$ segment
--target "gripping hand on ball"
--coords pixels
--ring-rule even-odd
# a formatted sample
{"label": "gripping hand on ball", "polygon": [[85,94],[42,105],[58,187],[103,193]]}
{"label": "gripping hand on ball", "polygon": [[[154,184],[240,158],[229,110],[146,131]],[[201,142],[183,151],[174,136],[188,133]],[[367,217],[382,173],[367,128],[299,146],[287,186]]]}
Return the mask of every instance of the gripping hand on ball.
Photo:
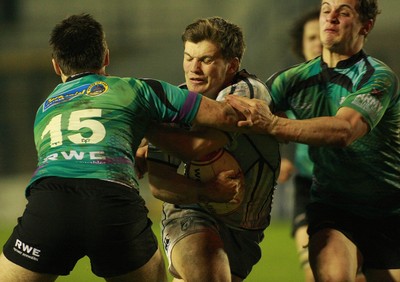
{"label": "gripping hand on ball", "polygon": [[241,200],[241,196],[244,189],[244,179],[243,175],[241,171],[228,170],[220,172],[215,178],[211,180],[206,183],[206,189],[204,189],[205,195],[204,195],[207,202],[226,203],[239,204]]}

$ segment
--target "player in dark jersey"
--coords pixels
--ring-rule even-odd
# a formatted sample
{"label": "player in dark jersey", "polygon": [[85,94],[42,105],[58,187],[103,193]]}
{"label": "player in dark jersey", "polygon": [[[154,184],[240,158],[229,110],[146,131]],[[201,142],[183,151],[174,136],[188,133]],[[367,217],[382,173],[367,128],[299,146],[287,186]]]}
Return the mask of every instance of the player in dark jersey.
{"label": "player in dark jersey", "polygon": [[372,29],[379,11],[376,0],[324,0],[321,5],[320,24],[320,34],[323,47],[322,56],[274,75],[268,82],[273,99],[272,108],[277,111],[291,109],[298,120],[284,119],[272,114],[266,102],[233,97],[229,97],[229,102],[246,116],[248,120],[239,124],[255,130],[293,141],[310,144],[310,156],[314,164],[314,179],[311,191],[311,202],[306,209],[309,220],[309,259],[316,281],[353,281],[360,265],[368,281],[400,281],[400,111],[399,80],[390,68],[380,61],[366,54],[363,50],[365,39]]}
{"label": "player in dark jersey", "polygon": [[[0,281],[53,281],[60,275],[68,275],[78,260],[84,256],[89,256],[93,272],[109,281],[167,281],[164,262],[155,237],[151,229],[152,224],[147,215],[148,211],[138,191],[137,177],[133,168],[135,152],[151,122],[168,122],[226,127],[236,127],[237,114],[229,105],[206,98],[199,94],[175,87],[165,82],[149,79],[122,78],[106,75],[105,69],[109,62],[109,54],[102,26],[88,14],[70,16],[55,26],[52,32],[50,41],[53,51],[53,64],[55,72],[61,76],[62,83],[58,85],[38,109],[34,125],[34,135],[38,158],[38,166],[26,190],[28,204],[14,231],[4,247],[0,260]],[[238,188],[232,184],[232,199]]]}
{"label": "player in dark jersey", "polygon": [[[170,152],[187,150],[186,159],[195,159],[224,146],[236,159],[240,165],[245,179],[245,196],[239,208],[232,213],[221,215],[197,203],[208,200],[198,196],[199,184],[195,181],[177,173],[181,161],[154,148],[149,148],[148,157],[149,179],[155,196],[170,203],[164,203],[162,216],[163,242],[170,264],[169,270],[177,282],[179,278],[188,281],[243,281],[262,255],[259,244],[263,238],[263,233],[270,223],[271,204],[279,168],[280,159],[278,142],[274,137],[263,135],[228,135],[214,131],[205,135],[200,133],[198,139],[191,140],[189,134],[195,135],[198,131],[184,131],[182,136],[169,136],[171,143]],[[264,83],[243,70],[239,71],[240,64],[245,47],[241,28],[218,17],[198,20],[187,26],[183,34],[184,52],[183,66],[187,88],[192,91],[198,91],[211,98],[219,100],[228,95],[238,95],[270,101],[270,96]],[[204,143],[200,137],[204,138]]]}

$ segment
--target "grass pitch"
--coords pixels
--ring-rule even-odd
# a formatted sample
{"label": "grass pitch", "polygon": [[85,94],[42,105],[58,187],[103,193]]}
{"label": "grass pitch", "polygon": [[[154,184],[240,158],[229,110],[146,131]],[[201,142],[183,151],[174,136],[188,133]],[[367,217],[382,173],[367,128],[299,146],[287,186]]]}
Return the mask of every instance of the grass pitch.
{"label": "grass pitch", "polygon": [[[248,282],[299,282],[303,281],[302,273],[298,262],[293,239],[289,236],[290,232],[290,226],[289,222],[273,221],[271,225],[265,232],[265,239],[261,244],[263,253],[262,257],[249,276],[245,281]],[[90,282],[105,281],[101,278],[97,277],[91,273],[89,259],[84,256],[77,264],[69,276],[60,276],[56,281],[75,282]],[[2,247],[12,230],[13,226],[5,226],[0,224],[0,245]],[[154,220],[153,230],[159,239],[160,232],[158,222]],[[171,276],[168,281],[172,281]]]}
{"label": "grass pitch", "polygon": [[[253,271],[244,282],[303,282],[303,274],[298,263],[294,240],[290,236],[290,225],[289,220],[285,221],[278,221],[272,214],[272,224],[265,232],[265,238],[261,244],[262,252],[261,260],[254,266]],[[0,201],[0,249],[4,245],[17,221],[17,217],[21,215],[27,202],[23,196],[23,190],[28,182],[30,175],[18,175],[0,179],[1,186]],[[67,282],[90,282],[105,281],[101,278],[97,277],[91,272],[89,259],[84,256],[77,264],[69,276],[60,276],[56,281]],[[157,235],[160,243],[160,237],[159,220],[161,212],[161,202],[154,199],[148,191],[146,184],[146,178],[141,182],[143,194],[141,193],[145,200],[149,209],[149,216],[153,222],[153,231]],[[172,281],[172,277],[169,277],[169,281]],[[279,193],[276,197],[279,198]]]}

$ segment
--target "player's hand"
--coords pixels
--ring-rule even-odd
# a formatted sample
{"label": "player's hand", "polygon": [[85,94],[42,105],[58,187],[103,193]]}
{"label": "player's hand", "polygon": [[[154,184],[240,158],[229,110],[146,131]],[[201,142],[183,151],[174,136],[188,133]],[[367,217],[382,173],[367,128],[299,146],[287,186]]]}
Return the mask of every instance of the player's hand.
{"label": "player's hand", "polygon": [[228,170],[220,172],[213,180],[207,183],[207,198],[209,202],[225,203],[229,202],[230,203],[236,204],[240,203],[243,195],[244,187],[244,177],[241,171]]}
{"label": "player's hand", "polygon": [[251,132],[256,133],[271,133],[273,128],[278,121],[278,117],[272,114],[270,110],[269,105],[265,101],[258,99],[251,99],[234,95],[228,95],[225,99],[233,108],[241,113],[245,118],[245,120],[238,121],[238,127],[249,128]]}

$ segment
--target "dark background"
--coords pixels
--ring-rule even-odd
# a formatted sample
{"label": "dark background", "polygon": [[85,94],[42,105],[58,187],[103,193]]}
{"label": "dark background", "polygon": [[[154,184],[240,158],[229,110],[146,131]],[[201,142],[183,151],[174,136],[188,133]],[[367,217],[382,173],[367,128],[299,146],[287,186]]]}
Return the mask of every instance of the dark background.
{"label": "dark background", "polygon": [[[265,80],[276,71],[298,62],[290,51],[288,32],[294,20],[303,12],[320,3],[320,0],[292,0],[288,1],[276,0],[190,0],[162,0],[140,1],[122,0],[118,1],[90,0],[49,1],[45,0],[0,0],[0,132],[0,176],[34,172],[36,164],[36,157],[33,139],[33,123],[36,110],[42,101],[61,80],[52,71],[48,41],[50,32],[54,25],[68,15],[84,12],[91,14],[102,23],[105,29],[111,53],[111,64],[107,71],[113,75],[143,77],[153,77],[177,84],[183,81],[182,62],[182,45],[180,36],[186,25],[200,17],[221,16],[241,26],[244,31],[247,47],[242,66]],[[400,35],[400,18],[398,14],[400,4],[399,0],[380,0],[381,13],[366,45],[366,51],[385,62],[394,69],[396,73],[400,74],[400,59],[398,55]]]}

